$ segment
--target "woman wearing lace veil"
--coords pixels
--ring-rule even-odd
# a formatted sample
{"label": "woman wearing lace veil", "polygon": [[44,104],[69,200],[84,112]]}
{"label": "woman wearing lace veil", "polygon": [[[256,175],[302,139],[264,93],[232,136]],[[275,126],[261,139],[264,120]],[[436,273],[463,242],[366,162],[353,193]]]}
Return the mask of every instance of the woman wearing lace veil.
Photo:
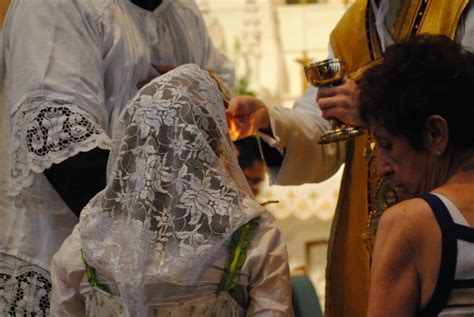
{"label": "woman wearing lace veil", "polygon": [[59,316],[83,315],[85,311],[92,316],[242,316],[293,316],[286,247],[279,231],[273,224],[271,215],[255,201],[233,152],[225,121],[223,99],[214,80],[196,65],[189,64],[177,68],[146,85],[124,110],[117,126],[109,167],[109,176],[106,188],[94,197],[82,212],[79,224],[53,259],[52,270],[53,289],[51,314]]}

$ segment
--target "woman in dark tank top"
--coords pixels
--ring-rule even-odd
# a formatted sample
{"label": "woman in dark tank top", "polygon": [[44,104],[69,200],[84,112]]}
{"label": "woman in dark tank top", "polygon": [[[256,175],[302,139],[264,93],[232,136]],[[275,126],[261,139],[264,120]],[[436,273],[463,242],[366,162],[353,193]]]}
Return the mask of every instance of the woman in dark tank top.
{"label": "woman in dark tank top", "polygon": [[359,95],[360,115],[369,128],[371,135],[376,140],[377,174],[388,178],[411,194],[413,198],[396,205],[386,211],[380,219],[372,262],[369,304],[369,316],[464,316],[474,314],[474,298],[467,295],[474,290],[474,276],[472,269],[474,262],[474,229],[470,228],[474,221],[474,151],[474,138],[470,127],[474,112],[474,56],[445,36],[422,35],[393,46],[387,50],[383,61],[366,72],[359,82]]}

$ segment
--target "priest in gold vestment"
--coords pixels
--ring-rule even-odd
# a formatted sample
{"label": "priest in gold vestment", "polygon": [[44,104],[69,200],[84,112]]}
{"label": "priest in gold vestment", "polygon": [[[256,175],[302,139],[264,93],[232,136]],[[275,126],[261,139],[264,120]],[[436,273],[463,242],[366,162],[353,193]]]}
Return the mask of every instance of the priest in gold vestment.
{"label": "priest in gold vestment", "polygon": [[317,182],[329,177],[345,161],[345,166],[338,204],[332,226],[329,244],[325,309],[325,316],[366,316],[368,299],[370,252],[374,242],[377,220],[386,208],[404,198],[404,194],[387,181],[376,177],[374,154],[375,145],[367,134],[348,142],[321,146],[316,144],[327,125],[324,118],[335,116],[349,124],[357,110],[352,108],[351,97],[357,79],[363,71],[382,58],[385,48],[395,42],[422,33],[445,34],[470,50],[474,50],[474,1],[464,0],[361,0],[355,2],[346,12],[330,35],[330,55],[342,59],[348,67],[349,78],[343,86],[329,88],[330,92],[312,87],[297,101],[292,110],[265,104],[257,99],[244,96],[235,97],[230,104],[228,115],[244,122],[252,114],[255,125],[242,134],[257,133],[261,135],[263,151],[273,183],[284,185]]}

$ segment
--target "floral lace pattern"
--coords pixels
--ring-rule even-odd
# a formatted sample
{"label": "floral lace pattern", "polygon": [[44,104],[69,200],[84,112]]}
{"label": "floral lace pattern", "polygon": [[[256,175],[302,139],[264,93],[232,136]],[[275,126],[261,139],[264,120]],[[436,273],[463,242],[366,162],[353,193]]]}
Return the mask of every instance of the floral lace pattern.
{"label": "floral lace pattern", "polygon": [[88,151],[98,146],[106,149],[110,148],[110,139],[103,130],[87,112],[74,105],[58,104],[40,98],[33,100],[29,100],[23,103],[13,116],[12,134],[11,138],[12,150],[12,159],[11,176],[10,195],[18,195],[24,187],[31,185],[33,178],[31,172],[40,173],[55,163],[59,163],[81,151]]}
{"label": "floral lace pattern", "polygon": [[207,73],[195,65],[184,65],[156,79],[142,89],[139,94],[124,110],[120,119],[109,162],[111,174],[106,188],[90,201],[81,215],[80,231],[86,261],[103,276],[112,279],[119,286],[121,297],[128,306],[141,303],[144,286],[147,282],[166,281],[176,283],[192,283],[198,280],[201,268],[235,230],[262,212],[262,208],[252,199],[248,185],[233,153],[225,122],[223,101],[216,84]]}
{"label": "floral lace pattern", "polygon": [[51,283],[49,275],[45,270],[16,258],[4,254],[0,254],[1,263],[0,268],[0,316],[49,316]]}

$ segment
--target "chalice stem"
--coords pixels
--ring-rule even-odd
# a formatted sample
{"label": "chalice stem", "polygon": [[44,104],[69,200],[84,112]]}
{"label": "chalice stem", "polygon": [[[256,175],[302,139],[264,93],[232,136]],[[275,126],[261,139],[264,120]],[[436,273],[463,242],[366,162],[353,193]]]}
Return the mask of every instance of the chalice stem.
{"label": "chalice stem", "polygon": [[336,118],[331,118],[327,121],[329,121],[329,129],[332,130],[339,129],[346,126],[345,125],[341,120],[340,120]]}

